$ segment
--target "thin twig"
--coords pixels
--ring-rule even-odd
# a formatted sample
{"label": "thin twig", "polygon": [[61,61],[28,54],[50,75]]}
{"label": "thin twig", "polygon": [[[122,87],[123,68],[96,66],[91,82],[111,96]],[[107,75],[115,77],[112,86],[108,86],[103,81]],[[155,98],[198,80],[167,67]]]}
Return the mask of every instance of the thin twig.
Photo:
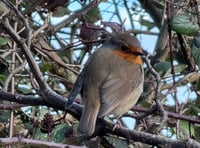
{"label": "thin twig", "polygon": [[4,83],[3,88],[3,89],[1,90],[6,91],[8,90],[8,86],[13,76],[17,73],[22,70],[27,63],[28,62],[24,62],[23,64],[16,68],[11,71],[7,77],[7,78]]}
{"label": "thin twig", "polygon": [[[173,2],[173,0],[169,0],[168,2],[167,0],[167,15],[168,25],[168,29],[169,43],[168,41],[170,51],[170,55],[171,69],[173,84],[174,85],[176,85],[175,73],[174,62],[173,48],[172,45],[172,31],[170,25],[171,20],[172,16],[171,2],[172,4]],[[177,98],[177,94],[175,90],[174,94],[175,106],[175,112],[179,112],[179,103]],[[176,134],[178,138],[179,136],[179,122],[177,122],[176,127]]]}
{"label": "thin twig", "polygon": [[[168,115],[168,117],[175,119],[179,119],[184,121],[188,121],[189,123],[196,124],[200,124],[200,119],[198,117],[194,117],[186,115],[181,114],[168,111],[166,111]],[[130,110],[137,112],[141,112],[149,114],[155,113],[156,110],[153,108],[148,108],[140,106],[135,106]],[[130,116],[129,114],[128,116]]]}
{"label": "thin twig", "polygon": [[131,26],[131,28],[135,28],[134,25],[134,21],[132,17],[132,15],[130,11],[130,7],[129,9],[127,2],[129,1],[125,0],[124,1],[124,5],[128,14],[129,19]]}
{"label": "thin twig", "polygon": [[35,38],[38,34],[42,32],[42,30],[46,29],[48,27],[50,18],[50,15],[47,15],[47,17],[44,22],[45,22],[44,25],[43,25],[38,29],[34,32],[33,33],[31,37],[31,38]]}
{"label": "thin twig", "polygon": [[74,14],[70,15],[67,19],[64,20],[60,23],[54,26],[52,26],[51,25],[50,30],[52,30],[53,33],[59,30],[61,30],[59,29],[65,26],[68,26],[71,22],[77,18],[79,18],[82,14],[86,14],[87,12],[93,8],[95,8],[98,4],[102,2],[104,0],[94,0],[92,1],[87,5],[80,10],[77,10]]}
{"label": "thin twig", "polygon": [[158,110],[160,113],[161,117],[159,128],[162,129],[165,124],[167,120],[167,116],[168,116],[166,111],[165,111],[163,106],[159,99],[159,97],[161,86],[161,79],[159,73],[157,73],[150,63],[150,59],[149,61],[148,57],[144,56],[143,58],[145,62],[146,63],[149,70],[155,78],[156,79],[156,83],[155,96],[154,101],[156,102],[156,106]]}

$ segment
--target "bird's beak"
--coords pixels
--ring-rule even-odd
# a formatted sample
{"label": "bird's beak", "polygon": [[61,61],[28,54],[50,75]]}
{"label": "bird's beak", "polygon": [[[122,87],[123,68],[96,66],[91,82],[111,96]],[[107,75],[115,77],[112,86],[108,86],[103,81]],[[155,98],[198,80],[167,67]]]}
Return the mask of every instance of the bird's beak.
{"label": "bird's beak", "polygon": [[139,56],[143,56],[144,54],[144,53],[136,51],[132,52],[134,55]]}

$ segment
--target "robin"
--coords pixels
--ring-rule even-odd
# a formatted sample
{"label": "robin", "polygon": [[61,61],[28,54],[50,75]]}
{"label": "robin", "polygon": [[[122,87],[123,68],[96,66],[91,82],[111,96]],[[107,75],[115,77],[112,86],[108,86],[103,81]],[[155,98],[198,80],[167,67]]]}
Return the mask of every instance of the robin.
{"label": "robin", "polygon": [[106,42],[98,49],[91,55],[85,66],[83,70],[79,76],[75,84],[81,93],[84,106],[83,112],[79,123],[78,130],[78,134],[81,135],[91,136],[94,132],[97,118],[102,118],[107,115],[113,114],[118,118],[126,112],[135,105],[139,98],[143,90],[143,81],[144,81],[141,55],[143,55],[139,41],[135,37],[128,34],[118,34],[113,37]]}

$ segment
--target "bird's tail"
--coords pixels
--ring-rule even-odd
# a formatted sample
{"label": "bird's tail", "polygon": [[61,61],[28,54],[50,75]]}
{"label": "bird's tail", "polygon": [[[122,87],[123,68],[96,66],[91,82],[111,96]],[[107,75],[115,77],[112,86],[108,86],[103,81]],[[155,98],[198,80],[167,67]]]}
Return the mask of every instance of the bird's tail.
{"label": "bird's tail", "polygon": [[98,107],[87,106],[83,111],[83,113],[80,120],[78,128],[78,135],[82,136],[84,135],[91,136],[94,132],[97,118],[100,106]]}

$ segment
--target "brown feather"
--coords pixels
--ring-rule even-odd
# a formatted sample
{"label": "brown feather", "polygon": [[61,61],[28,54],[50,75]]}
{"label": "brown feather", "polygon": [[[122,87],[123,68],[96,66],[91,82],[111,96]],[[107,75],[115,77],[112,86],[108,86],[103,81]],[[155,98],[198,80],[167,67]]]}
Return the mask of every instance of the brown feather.
{"label": "brown feather", "polygon": [[[140,45],[136,38],[132,36],[126,34],[117,35],[112,38],[96,51],[93,54],[89,59],[85,66],[83,75],[81,76],[84,78],[81,82],[82,86],[82,98],[85,106],[81,118],[78,129],[78,133],[81,135],[91,135],[94,131],[97,117],[101,118],[107,115],[111,114],[115,114],[116,116],[120,116],[124,113],[128,111],[133,105],[135,105],[143,89],[143,73],[141,57],[133,54],[136,52],[142,52]],[[119,54],[116,54],[116,50]],[[124,53],[126,53],[124,58]]]}

